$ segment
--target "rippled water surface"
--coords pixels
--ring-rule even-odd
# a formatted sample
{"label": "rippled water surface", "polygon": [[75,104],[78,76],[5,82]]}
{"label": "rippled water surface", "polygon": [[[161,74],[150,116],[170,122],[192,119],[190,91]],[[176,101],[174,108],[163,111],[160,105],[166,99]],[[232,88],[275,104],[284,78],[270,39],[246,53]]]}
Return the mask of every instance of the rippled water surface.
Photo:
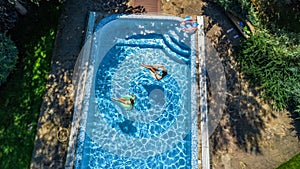
{"label": "rippled water surface", "polygon": [[[128,34],[122,38],[112,36],[111,41],[113,41],[104,53],[98,52],[94,52],[95,65],[94,70],[94,78],[90,98],[89,97],[90,106],[85,125],[85,129],[81,131],[80,135],[82,138],[77,153],[76,168],[111,168],[116,169],[120,168],[134,169],[187,168],[191,168],[191,56],[191,52],[189,35],[181,31],[177,20],[165,22],[152,20],[149,28],[136,25],[136,29],[130,28],[138,33],[141,28],[148,30],[153,30],[148,33],[136,34]],[[149,64],[162,64],[166,66],[168,74],[163,79],[159,81],[155,79],[149,70],[141,66],[142,63]],[[129,110],[125,108],[117,102],[112,100],[113,97],[117,98],[133,93],[136,97],[136,101],[133,109]],[[101,41],[101,34],[95,33],[96,41]],[[100,51],[105,49],[95,42],[95,45],[99,45],[94,50]],[[160,27],[150,26],[154,24],[161,25]],[[162,29],[166,27],[170,29]]]}

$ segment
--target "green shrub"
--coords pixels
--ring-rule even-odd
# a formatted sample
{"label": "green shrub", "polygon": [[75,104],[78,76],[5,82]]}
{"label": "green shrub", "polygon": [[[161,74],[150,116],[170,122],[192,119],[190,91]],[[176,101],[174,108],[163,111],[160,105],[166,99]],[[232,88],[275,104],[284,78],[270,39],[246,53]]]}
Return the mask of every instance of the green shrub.
{"label": "green shrub", "polygon": [[238,51],[239,55],[238,59],[241,65],[242,70],[252,85],[260,88],[262,93],[266,100],[272,101],[273,105],[278,109],[283,109],[288,108],[292,112],[296,112],[300,115],[300,32],[300,12],[300,4],[294,1],[287,1],[275,0],[269,1],[257,0],[253,1],[245,0],[212,0],[221,6],[226,10],[232,10],[251,21],[256,27],[256,34],[249,39],[243,40]]}
{"label": "green shrub", "polygon": [[[266,100],[273,101],[274,106],[279,109],[284,109],[293,106],[293,109],[300,105],[300,94],[296,95],[295,92],[300,90],[296,86],[300,86],[300,45],[294,43],[296,42],[285,35],[274,35],[265,30],[259,30],[250,39],[244,40],[240,46],[238,59],[241,65],[241,68],[252,85],[258,86],[263,93]],[[291,102],[296,103],[291,106]]]}
{"label": "green shrub", "polygon": [[18,52],[17,48],[11,39],[4,34],[0,33],[0,73],[0,85],[4,83],[9,74],[15,67],[15,65],[17,61],[18,56]]}

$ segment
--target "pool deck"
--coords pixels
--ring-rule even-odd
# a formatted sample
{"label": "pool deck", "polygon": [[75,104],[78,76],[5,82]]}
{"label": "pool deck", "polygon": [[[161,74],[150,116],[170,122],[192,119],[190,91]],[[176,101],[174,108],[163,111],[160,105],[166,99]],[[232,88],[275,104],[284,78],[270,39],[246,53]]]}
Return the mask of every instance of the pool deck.
{"label": "pool deck", "polygon": [[130,2],[132,6],[139,6],[139,5],[144,7],[145,8],[147,13],[157,13],[161,12],[161,0],[131,0]]}

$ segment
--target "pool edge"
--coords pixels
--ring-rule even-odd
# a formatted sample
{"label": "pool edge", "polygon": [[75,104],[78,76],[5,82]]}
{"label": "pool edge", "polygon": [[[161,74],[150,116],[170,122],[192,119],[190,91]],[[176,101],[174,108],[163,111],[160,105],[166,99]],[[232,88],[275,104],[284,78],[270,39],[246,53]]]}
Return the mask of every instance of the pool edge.
{"label": "pool edge", "polygon": [[[191,164],[193,169],[199,168],[198,167],[198,124],[197,107],[193,108],[192,106],[191,119],[191,130],[192,136],[191,153],[192,159]],[[69,141],[68,152],[65,168],[74,168],[75,164],[76,152],[74,142],[77,142],[77,138],[76,140],[73,140],[73,143]],[[95,17],[96,13],[94,12],[90,12],[89,17],[89,19],[86,34],[86,38],[85,42],[89,44],[88,39],[91,39],[93,35],[93,30],[95,26]],[[192,68],[195,69],[191,71],[191,77],[196,78],[196,52],[192,55],[193,64]],[[127,15],[121,17],[133,18],[137,16],[140,18],[153,18],[157,19],[162,17],[160,16],[138,15],[134,15],[132,16]],[[76,121],[72,121],[71,137],[69,138],[73,138],[76,134],[75,135],[76,130],[78,131],[79,129],[73,126],[73,122],[75,123]],[[176,16],[167,16],[167,18],[180,21],[181,18],[180,18]],[[191,98],[194,97],[193,100],[198,97],[196,91],[192,91],[191,96]],[[197,79],[192,79],[192,84],[193,82],[195,86],[192,87],[192,89],[196,89],[196,80]],[[195,35],[193,39],[195,45],[197,45],[197,39]],[[87,90],[84,94],[89,93]],[[77,124],[79,124],[78,119],[77,118]],[[73,118],[75,119],[75,112]],[[92,21],[89,20],[94,20]],[[203,31],[202,29],[201,32]],[[90,70],[85,70],[88,71]],[[88,75],[91,76],[93,75]],[[83,112],[78,112],[81,113]],[[79,135],[78,133],[77,136]]]}
{"label": "pool edge", "polygon": [[[67,155],[65,163],[65,167],[66,169],[70,169],[74,168],[74,165],[76,157],[76,145],[78,141],[79,133],[79,129],[82,117],[83,116],[79,114],[83,111],[80,111],[81,107],[76,104],[76,97],[80,91],[79,92],[76,85],[79,83],[79,79],[76,78],[78,77],[74,77],[88,71],[88,67],[89,65],[84,66],[86,63],[85,64],[81,57],[79,56],[90,55],[91,43],[92,43],[91,39],[93,35],[93,31],[95,23],[96,12],[89,12],[88,20],[85,32],[86,31],[83,48],[86,50],[81,51],[77,59],[76,63],[74,67],[74,71],[72,80],[73,82],[75,92],[74,97],[74,110],[79,109],[79,111],[74,111],[74,113],[72,119],[71,129],[69,139],[68,146]],[[80,68],[82,67],[86,67],[87,69],[83,69],[82,71],[78,70],[76,70],[76,68]],[[82,101],[79,103],[77,104],[82,104]],[[70,138],[74,138],[75,139],[70,139]],[[82,92],[85,93],[85,91]]]}

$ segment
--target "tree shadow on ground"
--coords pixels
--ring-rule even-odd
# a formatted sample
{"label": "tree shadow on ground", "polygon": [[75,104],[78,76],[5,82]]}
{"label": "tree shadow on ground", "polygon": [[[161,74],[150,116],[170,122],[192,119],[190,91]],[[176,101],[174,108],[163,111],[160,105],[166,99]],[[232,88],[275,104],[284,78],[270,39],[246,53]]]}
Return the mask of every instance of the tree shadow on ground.
{"label": "tree shadow on ground", "polygon": [[300,118],[298,113],[294,112],[291,110],[290,113],[291,111],[290,117],[292,120],[291,124],[295,127],[289,129],[290,131],[294,131],[296,132],[296,136],[300,142]]}
{"label": "tree shadow on ground", "polygon": [[[259,143],[262,137],[262,133],[266,127],[263,118],[267,117],[276,118],[276,115],[272,114],[268,107],[267,108],[262,104],[263,102],[259,97],[258,93],[254,88],[250,88],[246,82],[242,80],[238,64],[235,60],[233,46],[238,45],[242,37],[240,34],[239,38],[233,38],[239,34],[232,23],[226,16],[224,9],[215,4],[210,2],[203,9],[203,13],[206,17],[205,28],[207,39],[207,43],[211,43],[211,48],[214,48],[223,66],[226,79],[226,91],[223,91],[223,95],[226,99],[225,107],[222,111],[222,117],[219,122],[218,125],[211,136],[211,141],[214,152],[221,149],[228,149],[233,144],[246,152],[261,154],[262,152]],[[208,85],[209,91],[209,101],[210,107],[214,107],[215,101],[212,99],[214,94],[221,91],[216,91],[212,84],[214,82],[208,77],[210,80]],[[211,119],[214,119],[215,110],[209,112]],[[206,57],[210,57],[216,53],[207,52]],[[228,31],[232,28],[234,28],[229,34]]]}
{"label": "tree shadow on ground", "polygon": [[103,12],[109,14],[130,14],[145,13],[146,11],[146,9],[142,6],[133,6],[129,5],[129,0],[90,0],[89,10]]}

